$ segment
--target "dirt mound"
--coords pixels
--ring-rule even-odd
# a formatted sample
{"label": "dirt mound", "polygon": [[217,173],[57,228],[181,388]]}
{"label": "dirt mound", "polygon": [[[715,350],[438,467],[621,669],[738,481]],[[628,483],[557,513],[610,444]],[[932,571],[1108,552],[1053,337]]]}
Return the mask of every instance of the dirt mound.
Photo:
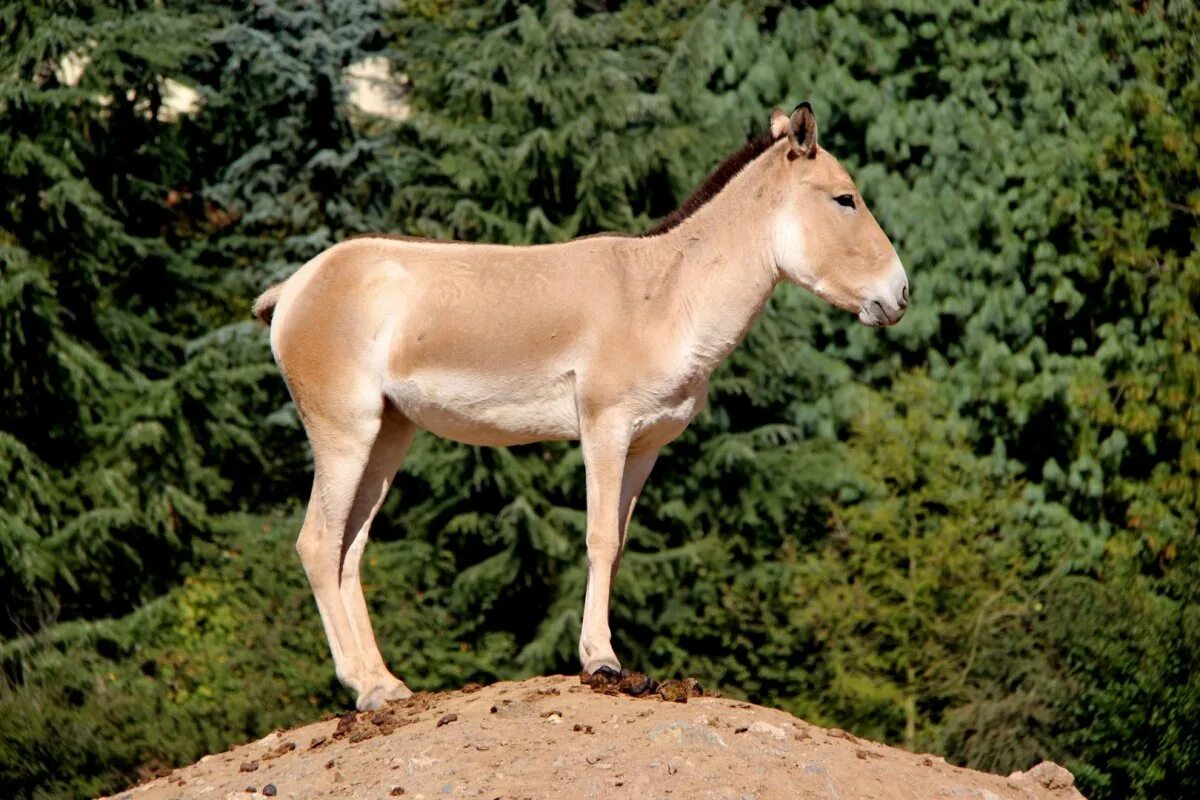
{"label": "dirt mound", "polygon": [[352,713],[295,729],[276,732],[257,742],[239,746],[117,795],[117,800],[273,796],[281,798],[481,798],[486,800],[620,798],[711,798],[715,800],[765,800],[779,798],[881,799],[1082,800],[1068,771],[1047,761],[1008,778],[949,766],[940,757],[909,753],[862,740],[843,731],[818,728],[781,711],[705,695],[695,682],[598,681],[586,686],[577,677],[556,676],[445,693],[423,693],[375,712]]}

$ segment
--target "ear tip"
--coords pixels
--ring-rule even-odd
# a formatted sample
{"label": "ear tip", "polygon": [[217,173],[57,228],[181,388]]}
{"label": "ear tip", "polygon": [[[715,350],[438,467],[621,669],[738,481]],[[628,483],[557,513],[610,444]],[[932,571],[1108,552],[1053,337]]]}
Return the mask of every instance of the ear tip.
{"label": "ear tip", "polygon": [[808,111],[811,115],[812,111],[812,107],[808,101],[803,101],[797,105],[793,111],[793,115],[794,114],[802,109]]}

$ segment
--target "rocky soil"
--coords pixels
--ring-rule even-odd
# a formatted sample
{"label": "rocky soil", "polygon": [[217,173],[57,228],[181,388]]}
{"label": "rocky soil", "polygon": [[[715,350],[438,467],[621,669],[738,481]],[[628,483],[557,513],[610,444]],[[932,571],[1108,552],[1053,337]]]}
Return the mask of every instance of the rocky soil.
{"label": "rocky soil", "polygon": [[702,696],[694,683],[669,682],[654,693],[635,698],[621,693],[617,684],[582,685],[578,677],[553,676],[444,693],[423,693],[375,712],[354,713],[267,736],[118,794],[117,800],[293,798],[443,798],[607,800],[669,799],[762,800],[805,798],[903,800],[947,798],[969,800],[1081,800],[1070,773],[1049,761],[1006,777],[949,766],[939,757],[912,753],[865,741],[845,732],[816,727],[786,713],[728,699]]}

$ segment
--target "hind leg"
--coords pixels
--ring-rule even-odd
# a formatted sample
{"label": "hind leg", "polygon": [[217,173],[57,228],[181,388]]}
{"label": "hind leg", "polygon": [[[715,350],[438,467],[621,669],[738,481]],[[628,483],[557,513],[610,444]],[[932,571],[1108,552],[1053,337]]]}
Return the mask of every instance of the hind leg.
{"label": "hind leg", "polygon": [[320,416],[303,414],[312,446],[315,471],[313,492],[297,547],[316,600],[340,682],[358,693],[360,705],[371,692],[404,696],[408,689],[385,668],[373,635],[359,583],[358,568],[371,521],[402,459],[413,432],[400,423],[384,418],[382,398],[353,409],[340,404],[335,417],[327,405]]}
{"label": "hind leg", "polygon": [[360,567],[372,522],[382,503],[416,431],[416,427],[401,416],[385,412],[377,438],[360,484],[355,504],[343,543],[343,558],[341,569],[340,595],[364,666],[364,676],[357,701],[358,710],[381,708],[387,701],[409,697],[413,692],[389,671],[380,653],[370,620],[361,582]]}

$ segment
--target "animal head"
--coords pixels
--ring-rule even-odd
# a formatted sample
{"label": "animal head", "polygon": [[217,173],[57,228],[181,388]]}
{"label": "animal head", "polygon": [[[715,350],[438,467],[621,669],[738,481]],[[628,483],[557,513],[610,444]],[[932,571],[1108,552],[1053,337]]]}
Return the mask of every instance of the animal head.
{"label": "animal head", "polygon": [[873,216],[846,170],[818,142],[817,124],[810,106],[804,102],[789,115],[776,108],[771,115],[771,132],[776,140],[786,136],[788,145],[771,151],[781,159],[775,172],[782,184],[773,219],[772,249],[778,271],[786,280],[805,288],[834,305],[856,314],[861,323],[874,327],[896,324],[906,312],[909,294],[907,276],[894,247]]}

